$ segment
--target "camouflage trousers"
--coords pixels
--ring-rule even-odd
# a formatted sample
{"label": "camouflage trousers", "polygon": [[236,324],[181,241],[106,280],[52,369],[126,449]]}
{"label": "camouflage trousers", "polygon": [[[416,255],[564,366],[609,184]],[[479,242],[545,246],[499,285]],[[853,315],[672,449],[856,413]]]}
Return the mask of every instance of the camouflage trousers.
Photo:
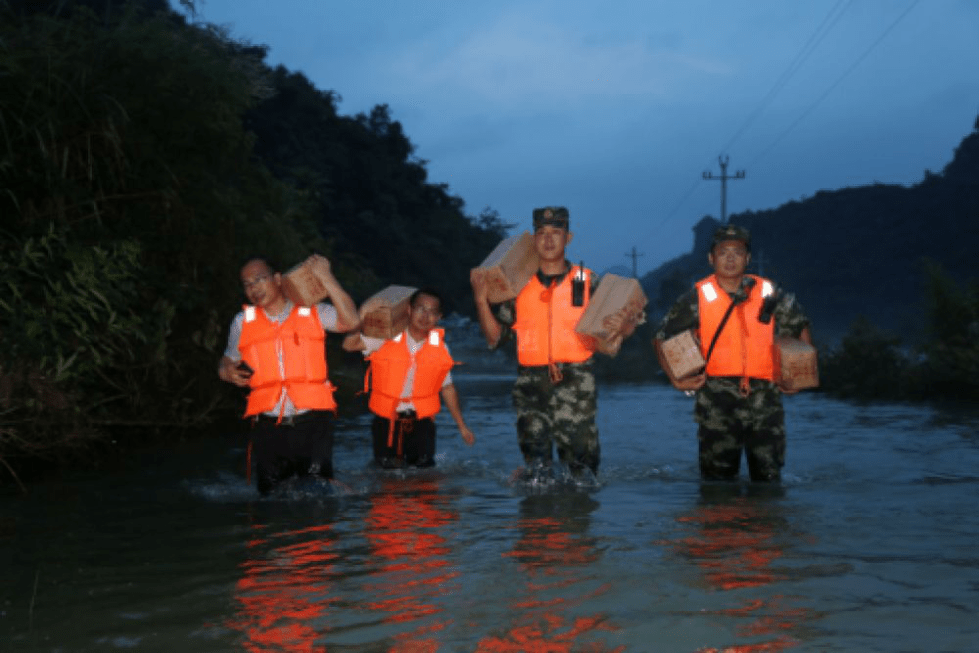
{"label": "camouflage trousers", "polygon": [[779,481],[785,457],[786,437],[781,392],[772,382],[754,379],[750,380],[750,392],[746,398],[740,394],[740,378],[711,377],[697,393],[695,408],[695,420],[698,424],[699,462],[702,479],[735,479],[739,474],[741,455],[744,450],[751,481]]}
{"label": "camouflage trousers", "polygon": [[519,445],[527,465],[551,461],[553,446],[557,449],[558,457],[573,473],[586,467],[597,474],[600,458],[600,451],[596,421],[597,405],[597,389],[591,361],[557,364],[564,377],[558,383],[552,383],[547,366],[521,367],[512,394],[517,416],[517,429]]}

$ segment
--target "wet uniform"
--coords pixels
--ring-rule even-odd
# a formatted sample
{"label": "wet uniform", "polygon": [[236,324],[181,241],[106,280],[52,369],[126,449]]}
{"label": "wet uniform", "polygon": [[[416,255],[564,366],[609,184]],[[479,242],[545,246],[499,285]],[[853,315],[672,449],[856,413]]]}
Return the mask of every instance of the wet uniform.
{"label": "wet uniform", "polygon": [[[600,458],[600,451],[596,421],[597,405],[597,389],[591,357],[581,362],[556,362],[562,379],[553,383],[548,365],[520,365],[512,394],[517,417],[518,442],[527,466],[548,463],[552,460],[552,448],[556,446],[559,458],[573,472],[586,468],[597,474]],[[517,321],[516,300],[508,300],[493,307],[495,317],[505,329],[497,345],[518,337],[512,328]],[[538,270],[537,279],[545,288],[560,284],[568,274],[545,275]],[[589,274],[591,295],[597,286],[596,274]],[[573,269],[570,263],[566,263],[567,270]]]}
{"label": "wet uniform", "polygon": [[[786,439],[781,391],[773,381],[755,378],[749,378],[747,397],[741,391],[741,377],[718,377],[708,376],[704,385],[696,394],[694,417],[698,424],[699,462],[702,476],[706,479],[728,479],[738,476],[742,448],[745,452],[752,480],[778,480],[784,463]],[[656,336],[657,340],[665,340],[686,330],[700,328],[699,290],[695,287],[680,297],[664,317]],[[809,321],[791,293],[782,294],[773,312],[774,336],[788,336],[798,338],[809,325]],[[745,276],[737,293],[729,295],[732,300],[745,301],[749,291]],[[731,329],[735,320],[733,314],[724,329]],[[708,344],[713,334],[701,334]]]}

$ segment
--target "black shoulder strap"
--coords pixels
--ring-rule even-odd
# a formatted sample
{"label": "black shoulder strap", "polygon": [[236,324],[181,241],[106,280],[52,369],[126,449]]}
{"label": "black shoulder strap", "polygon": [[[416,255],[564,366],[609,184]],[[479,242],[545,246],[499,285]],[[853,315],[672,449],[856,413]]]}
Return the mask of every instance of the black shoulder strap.
{"label": "black shoulder strap", "polygon": [[[736,305],[747,299],[747,295],[749,295],[755,284],[755,280],[750,277],[745,277],[746,281],[745,287],[746,293],[745,300],[737,298],[732,298],[730,304],[716,330],[712,339],[705,358],[705,368],[715,347],[717,341],[721,333]],[[726,293],[722,287],[721,291]]]}
{"label": "black shoulder strap", "polygon": [[732,300],[719,325],[713,336],[706,355],[704,364],[705,368],[711,356],[717,341],[733,310],[739,302],[736,300]]}

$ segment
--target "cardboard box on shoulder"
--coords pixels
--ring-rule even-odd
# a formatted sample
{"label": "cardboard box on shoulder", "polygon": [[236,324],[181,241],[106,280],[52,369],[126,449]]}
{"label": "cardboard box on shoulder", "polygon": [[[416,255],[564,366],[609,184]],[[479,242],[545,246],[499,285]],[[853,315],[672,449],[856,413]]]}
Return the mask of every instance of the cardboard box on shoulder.
{"label": "cardboard box on shoulder", "polygon": [[287,298],[294,303],[301,306],[312,306],[328,297],[328,292],[320,280],[312,271],[312,256],[293,267],[282,276],[282,289]]}
{"label": "cardboard box on shoulder", "polygon": [[413,287],[391,285],[367,299],[359,309],[362,324],[361,329],[363,334],[371,337],[389,339],[394,337],[407,328],[409,318],[408,313],[410,296],[417,290]]}
{"label": "cardboard box on shoulder", "polygon": [[490,302],[496,304],[516,297],[539,267],[539,259],[533,244],[533,236],[528,232],[506,238],[500,242],[476,269],[485,272],[488,289],[488,298]]}
{"label": "cardboard box on shoulder", "polygon": [[660,349],[662,356],[662,362],[668,374],[674,379],[679,380],[698,373],[704,369],[705,361],[699,344],[692,330],[686,330],[660,343]]}
{"label": "cardboard box on shoulder", "polygon": [[613,357],[619,352],[623,339],[621,335],[610,332],[605,323],[606,318],[624,309],[626,319],[638,320],[647,304],[648,300],[637,279],[623,277],[609,273],[602,277],[584,312],[576,325],[576,332],[596,339],[597,351]]}
{"label": "cardboard box on shoulder", "polygon": [[779,386],[786,390],[794,391],[818,387],[818,375],[817,352],[814,347],[796,338],[782,336],[775,338],[774,349],[774,357],[776,380]]}

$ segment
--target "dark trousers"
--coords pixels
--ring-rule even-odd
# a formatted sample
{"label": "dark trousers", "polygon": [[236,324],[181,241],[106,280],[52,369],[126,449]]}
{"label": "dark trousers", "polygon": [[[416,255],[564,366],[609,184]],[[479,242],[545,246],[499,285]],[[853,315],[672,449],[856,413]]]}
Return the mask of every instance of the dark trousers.
{"label": "dark trousers", "polygon": [[698,431],[700,469],[702,478],[706,480],[731,480],[738,477],[742,450],[748,463],[748,469],[751,480],[758,482],[768,482],[780,480],[785,457],[785,433],[781,430],[755,430],[729,427],[725,430],[713,430],[701,425]]}
{"label": "dark trousers", "polygon": [[597,475],[600,459],[600,449],[596,419],[597,413],[597,389],[591,361],[580,363],[558,363],[563,379],[556,383],[550,379],[548,366],[521,366],[512,393],[517,419],[517,431],[519,446],[528,467],[542,463],[551,465],[552,451],[555,447],[560,459],[575,476],[587,468]]}
{"label": "dark trousers", "polygon": [[404,467],[408,465],[420,467],[432,467],[435,463],[436,439],[435,423],[432,418],[419,419],[412,416],[400,417],[394,421],[393,428],[390,420],[375,415],[371,428],[372,432],[374,461],[380,466],[386,468]]}
{"label": "dark trousers", "polygon": [[272,417],[260,416],[255,420],[251,436],[256,460],[256,479],[258,492],[267,494],[282,481],[292,476],[316,475],[325,479],[333,479],[332,457],[334,433],[333,413],[326,411],[309,411],[290,419],[284,419],[279,423]]}
{"label": "dark trousers", "polygon": [[698,391],[695,407],[695,419],[700,426],[698,433],[700,470],[704,480],[718,480],[733,479],[738,477],[742,452],[747,460],[751,481],[779,481],[785,460],[786,436],[781,392],[773,382],[751,378],[749,392],[746,397],[740,390],[740,377],[709,377],[705,386]]}

